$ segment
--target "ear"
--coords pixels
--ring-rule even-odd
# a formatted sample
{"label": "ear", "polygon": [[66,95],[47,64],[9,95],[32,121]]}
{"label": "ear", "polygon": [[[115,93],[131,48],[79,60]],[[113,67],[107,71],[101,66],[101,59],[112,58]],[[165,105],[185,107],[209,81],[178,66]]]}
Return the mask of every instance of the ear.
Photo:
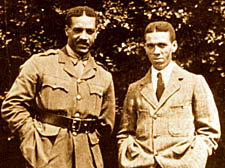
{"label": "ear", "polygon": [[176,40],[175,39],[172,43],[172,51],[173,53],[176,52],[177,48],[178,48],[178,44]]}
{"label": "ear", "polygon": [[67,37],[68,35],[69,28],[68,25],[65,25],[65,33]]}

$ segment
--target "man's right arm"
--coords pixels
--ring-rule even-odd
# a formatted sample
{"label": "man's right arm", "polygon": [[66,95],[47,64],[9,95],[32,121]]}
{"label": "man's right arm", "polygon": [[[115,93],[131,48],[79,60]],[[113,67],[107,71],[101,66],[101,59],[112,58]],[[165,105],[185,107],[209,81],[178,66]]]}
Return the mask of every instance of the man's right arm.
{"label": "man's right arm", "polygon": [[136,111],[135,94],[136,93],[132,88],[132,84],[128,89],[128,91],[125,98],[122,111],[120,125],[119,130],[117,135],[118,141],[118,153],[119,165],[122,167],[129,167],[132,165],[136,165],[136,161],[135,160],[131,160],[128,158],[132,157],[134,159],[136,155],[138,155],[137,151],[135,149],[134,151],[132,147],[135,142],[136,128],[137,115]]}
{"label": "man's right arm", "polygon": [[5,100],[3,101],[2,105],[1,114],[3,119],[7,121],[8,124],[10,129],[13,133],[16,132],[18,133],[20,139],[22,140],[27,133],[33,130],[33,123],[32,118],[29,111],[27,110],[30,108],[30,104],[33,100],[35,96],[36,92],[38,78],[40,73],[38,68],[39,64],[36,60],[36,57],[32,57],[21,66],[21,70],[19,74],[8,93]]}
{"label": "man's right arm", "polygon": [[131,88],[130,86],[129,88],[124,101],[123,108],[121,116],[119,131],[117,135],[118,141],[119,146],[122,142],[123,141],[129,137],[127,136],[134,135],[135,135],[135,131],[136,119],[137,118],[135,108],[135,104],[134,93]]}

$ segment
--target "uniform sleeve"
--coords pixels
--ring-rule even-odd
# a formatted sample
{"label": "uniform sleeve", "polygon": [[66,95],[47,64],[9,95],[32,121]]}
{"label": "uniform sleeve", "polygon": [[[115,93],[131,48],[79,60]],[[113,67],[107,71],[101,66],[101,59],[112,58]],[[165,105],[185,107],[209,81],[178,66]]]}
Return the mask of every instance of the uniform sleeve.
{"label": "uniform sleeve", "polygon": [[27,110],[30,108],[30,104],[34,98],[36,93],[36,86],[37,84],[39,71],[37,67],[37,63],[34,57],[26,61],[21,67],[20,72],[18,76],[13,84],[6,97],[2,104],[1,114],[3,119],[7,121],[8,124],[10,129],[13,133],[16,132],[19,134],[20,139],[23,139],[24,135],[31,131],[33,127],[33,123],[31,115],[29,111]]}
{"label": "uniform sleeve", "polygon": [[98,129],[98,130],[101,135],[105,134],[112,133],[113,127],[114,127],[115,117],[115,99],[114,86],[111,74],[109,76],[109,81],[107,87],[104,91],[103,93],[103,97],[101,111],[100,121],[101,121],[100,125],[100,129]]}
{"label": "uniform sleeve", "polygon": [[207,149],[209,155],[211,155],[213,151],[217,149],[218,145],[217,143],[220,137],[221,133],[219,120],[218,111],[211,91],[206,81],[203,76],[198,76],[198,79],[195,81],[197,82],[195,86],[194,93],[193,111],[195,116],[195,125],[197,134],[197,138],[201,140],[205,145]]}

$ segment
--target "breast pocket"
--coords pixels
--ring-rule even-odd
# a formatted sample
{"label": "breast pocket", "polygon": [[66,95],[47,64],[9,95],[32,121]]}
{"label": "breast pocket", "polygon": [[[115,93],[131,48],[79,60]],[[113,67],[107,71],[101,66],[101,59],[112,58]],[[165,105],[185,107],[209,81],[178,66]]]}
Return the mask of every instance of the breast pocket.
{"label": "breast pocket", "polygon": [[51,87],[49,88],[53,91],[62,91],[67,93],[68,91],[68,81],[52,76],[49,75],[45,75],[44,78],[42,86],[44,88]]}
{"label": "breast pocket", "polygon": [[180,104],[175,104],[170,106],[169,109],[170,113],[170,117],[168,119],[168,127],[169,133],[173,136],[186,136],[190,135],[194,133],[194,117],[192,113],[192,105],[189,101],[188,103]]}
{"label": "breast pocket", "polygon": [[57,108],[57,109],[60,108],[60,109],[68,105],[71,100],[71,97],[69,97],[69,81],[64,80],[56,77],[55,76],[45,75],[43,80],[41,89],[39,93],[40,98],[43,105],[48,109],[53,109],[53,110]]}
{"label": "breast pocket", "polygon": [[89,106],[90,106],[94,109],[96,113],[100,113],[101,109],[102,102],[103,96],[104,87],[97,84],[89,83],[88,86],[89,86],[90,96]]}

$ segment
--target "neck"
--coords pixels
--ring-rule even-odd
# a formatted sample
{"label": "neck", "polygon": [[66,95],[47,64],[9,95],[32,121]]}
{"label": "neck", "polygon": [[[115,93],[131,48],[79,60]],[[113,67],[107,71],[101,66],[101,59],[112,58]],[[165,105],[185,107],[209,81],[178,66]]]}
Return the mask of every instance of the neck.
{"label": "neck", "polygon": [[83,60],[87,60],[89,56],[89,53],[85,54],[81,54],[73,51],[73,50],[69,45],[68,43],[66,46],[66,48],[68,55],[70,55],[72,57],[77,58]]}

